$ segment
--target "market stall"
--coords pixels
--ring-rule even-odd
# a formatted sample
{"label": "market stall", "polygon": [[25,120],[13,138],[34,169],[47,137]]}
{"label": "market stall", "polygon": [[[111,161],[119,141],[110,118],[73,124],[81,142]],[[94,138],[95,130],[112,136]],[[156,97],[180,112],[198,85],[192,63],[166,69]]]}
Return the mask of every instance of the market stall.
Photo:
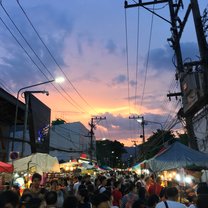
{"label": "market stall", "polygon": [[0,161],[0,173],[4,172],[7,173],[12,173],[13,171],[13,165],[12,164],[8,164]]}
{"label": "market stall", "polygon": [[8,184],[9,182],[10,180],[11,182],[13,170],[13,165],[11,164],[5,163],[0,161],[0,191],[4,189],[5,188],[4,184],[6,183]]}
{"label": "market stall", "polygon": [[196,167],[201,167],[208,168],[208,155],[190,148],[184,145],[179,142],[176,142],[170,146],[157,155],[146,162],[150,169],[154,172],[160,172],[165,170],[169,170],[179,168],[184,168],[193,166]]}
{"label": "market stall", "polygon": [[55,157],[53,157],[48,154],[41,153],[37,153],[26,157],[19,159],[13,161],[14,171],[15,172],[36,172],[42,174],[45,172],[60,172],[59,163],[57,158]]}
{"label": "market stall", "polygon": [[133,171],[137,173],[138,175],[145,174],[146,175],[147,174],[148,176],[149,172],[148,168],[146,168],[146,164],[148,160],[145,160],[139,163],[136,163],[131,169],[131,171]]}
{"label": "market stall", "polygon": [[150,170],[160,177],[162,181],[162,185],[170,187],[174,186],[178,187],[180,195],[180,201],[185,203],[189,203],[189,198],[194,192],[189,193],[187,190],[193,190],[195,185],[201,181],[202,169],[208,169],[208,155],[190,148],[188,146],[184,145],[179,142],[176,142],[164,149],[152,158],[147,161],[146,164]]}

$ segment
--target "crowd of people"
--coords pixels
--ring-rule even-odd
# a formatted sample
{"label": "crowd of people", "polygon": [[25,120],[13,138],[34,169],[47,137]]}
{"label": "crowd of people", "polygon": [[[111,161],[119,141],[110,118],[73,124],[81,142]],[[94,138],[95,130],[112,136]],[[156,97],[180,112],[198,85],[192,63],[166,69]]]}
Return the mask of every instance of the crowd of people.
{"label": "crowd of people", "polygon": [[194,208],[208,208],[208,187],[206,183],[200,183],[195,186],[191,186],[185,190],[185,197],[189,200],[186,204],[179,202],[179,195],[180,191],[176,183],[169,187],[165,187],[161,185],[160,177],[155,178],[152,176],[145,176],[143,175],[139,176],[135,174],[126,174],[117,175],[113,172],[100,175],[93,179],[90,175],[78,176],[70,178],[53,178],[45,184],[41,185],[42,176],[36,172],[32,176],[32,182],[29,188],[25,189],[21,195],[17,186],[7,187],[7,190],[3,190],[0,194],[0,208],[187,208],[185,207]]}

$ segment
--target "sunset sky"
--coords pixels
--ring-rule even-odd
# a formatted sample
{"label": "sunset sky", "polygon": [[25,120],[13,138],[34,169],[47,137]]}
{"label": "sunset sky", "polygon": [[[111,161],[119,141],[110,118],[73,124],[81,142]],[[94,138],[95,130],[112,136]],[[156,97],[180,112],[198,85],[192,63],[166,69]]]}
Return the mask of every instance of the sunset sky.
{"label": "sunset sky", "polygon": [[[175,68],[172,62],[174,54],[166,39],[171,37],[170,25],[166,22],[142,8],[124,9],[124,1],[118,0],[60,0],[22,0],[18,1],[4,0],[0,8],[0,43],[0,86],[15,96],[20,88],[53,79],[59,76],[65,77],[65,82],[61,84],[53,84],[42,85],[30,90],[49,90],[50,96],[36,95],[39,99],[52,109],[52,119],[61,118],[68,122],[80,121],[89,129],[88,123],[92,116],[106,116],[106,120],[100,121],[95,132],[97,139],[105,138],[120,141],[129,146],[133,145],[132,140],[136,140],[140,144],[141,125],[135,120],[129,118],[129,116],[136,115],[144,116],[145,120],[157,122],[154,124],[150,122],[144,127],[147,136],[163,126],[166,130],[170,127],[174,117],[181,106],[181,102],[173,98],[170,103],[166,95],[170,92],[180,92],[180,85],[175,79]],[[183,59],[197,59],[198,51],[193,22],[191,14],[181,41]],[[154,7],[157,13],[169,20],[169,8],[167,4],[161,4]],[[201,13],[207,6],[206,1],[200,1]],[[185,9],[180,12],[183,18]],[[128,0],[129,4],[136,2]],[[187,6],[184,0],[184,8]],[[180,128],[180,124],[174,128]]]}

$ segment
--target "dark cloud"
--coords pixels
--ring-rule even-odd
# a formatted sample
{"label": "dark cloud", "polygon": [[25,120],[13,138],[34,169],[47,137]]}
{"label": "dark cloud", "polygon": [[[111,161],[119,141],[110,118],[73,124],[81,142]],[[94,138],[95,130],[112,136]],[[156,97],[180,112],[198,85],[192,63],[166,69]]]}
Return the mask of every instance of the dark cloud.
{"label": "dark cloud", "polygon": [[127,80],[126,76],[122,74],[118,75],[118,76],[113,78],[112,83],[113,85],[122,84],[126,82]]}
{"label": "dark cloud", "polygon": [[[127,82],[127,78],[126,75],[122,74],[121,74],[117,76],[112,79],[112,85],[118,85],[123,84]],[[136,81],[132,80],[129,81],[130,86],[134,87],[135,85],[136,87]]]}
{"label": "dark cloud", "polygon": [[130,80],[130,86],[131,86],[133,87],[137,85],[137,82],[134,80]]}
{"label": "dark cloud", "polygon": [[188,42],[184,43],[181,43],[181,48],[183,56],[183,59],[184,61],[189,60],[194,60],[198,59],[199,53],[199,52],[198,48],[197,43],[193,42]]}
{"label": "dark cloud", "polygon": [[[7,84],[11,86],[15,79],[15,83],[18,83],[17,88],[18,86],[22,86],[22,82],[25,85],[31,81],[31,78],[34,82],[37,80],[41,77],[39,73],[37,68],[32,64],[28,57],[24,54],[20,48],[15,47],[11,45],[7,45],[7,50],[11,52],[10,53],[7,57],[6,55],[1,57],[1,62],[0,66],[1,78],[8,80]],[[43,81],[46,78],[42,78]]]}
{"label": "dark cloud", "polygon": [[[108,129],[109,133],[109,134],[112,139],[116,137],[117,140],[126,138],[130,138],[133,136],[134,138],[138,137],[141,132],[142,128],[140,123],[135,120],[137,119],[129,119],[129,116],[125,117],[120,115],[114,115],[110,113],[106,112],[107,113],[100,115],[106,117],[106,122],[103,121],[99,123],[99,126],[101,126]],[[149,135],[150,133],[151,135],[154,130],[154,133],[157,129],[161,129],[163,128],[165,123],[164,119],[165,117],[164,115],[154,114],[149,113],[144,115],[143,114],[145,122],[146,120],[145,127],[145,133]],[[136,115],[134,116],[139,116],[137,115]],[[119,134],[119,139],[118,137]]]}
{"label": "dark cloud", "polygon": [[83,34],[80,33],[77,37],[77,44],[78,54],[81,56],[83,56],[83,43],[87,43],[87,46],[92,47],[93,47],[94,43],[94,39],[89,35],[85,34],[81,33]]}
{"label": "dark cloud", "polygon": [[[167,46],[166,44],[164,48],[157,48],[152,50],[151,49],[149,62],[150,66],[151,66],[158,70],[171,70],[173,67],[173,63],[172,63],[174,52],[172,48],[168,45]],[[197,44],[194,42],[184,42],[186,43],[181,43],[181,48],[183,60],[189,59],[193,60],[197,59],[198,53],[199,55]]]}
{"label": "dark cloud", "polygon": [[106,48],[109,54],[115,54],[117,47],[115,43],[115,42],[112,41],[114,40],[108,40],[108,42],[106,44]]}
{"label": "dark cloud", "polygon": [[111,131],[115,131],[117,128],[118,132],[120,130],[127,130],[129,129],[127,124],[126,122],[128,119],[128,118],[121,115],[114,115],[108,112],[107,112],[101,116],[107,117],[106,118],[108,122],[103,122],[103,124],[102,125],[107,128]]}
{"label": "dark cloud", "polygon": [[159,70],[160,69],[164,69],[166,70],[171,69],[172,65],[173,50],[170,48],[171,47],[167,45],[163,48],[158,48],[151,50],[150,55],[149,62],[150,66],[154,67],[154,68]]}
{"label": "dark cloud", "polygon": [[[58,11],[48,5],[41,5],[41,7],[34,7],[30,10],[27,13],[34,25],[40,36],[48,47],[55,58],[58,64],[63,67],[65,64],[63,58],[64,39],[72,32],[73,24],[73,19]],[[1,78],[9,79],[12,83],[18,83],[21,87],[23,81],[26,86],[28,81],[32,79],[32,83],[38,80],[44,80],[46,79],[30,59],[24,52],[4,26],[0,29],[1,46],[3,49],[3,53],[1,53],[1,61],[0,68]],[[44,65],[41,64],[41,63],[28,46],[12,24],[9,20],[5,18],[6,23],[19,41],[23,47],[29,54],[37,65],[42,69],[49,79],[53,78],[49,75],[52,74],[53,76],[53,71],[58,68],[54,62],[34,31],[27,21],[24,15],[18,10],[19,12],[15,13],[11,11],[7,11],[11,13],[11,17],[27,41],[35,52],[40,58]]]}
{"label": "dark cloud", "polygon": [[150,125],[154,127],[156,129],[158,129],[163,128],[163,127],[165,120],[164,120],[166,116],[165,115],[155,114],[150,113],[145,115],[144,116],[144,120],[146,121],[146,125]]}

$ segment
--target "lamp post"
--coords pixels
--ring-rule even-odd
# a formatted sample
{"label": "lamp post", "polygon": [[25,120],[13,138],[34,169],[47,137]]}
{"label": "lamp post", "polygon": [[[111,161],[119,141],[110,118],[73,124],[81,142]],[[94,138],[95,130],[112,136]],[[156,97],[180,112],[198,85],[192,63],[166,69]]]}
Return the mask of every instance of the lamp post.
{"label": "lamp post", "polygon": [[146,124],[151,123],[155,124],[159,124],[161,128],[162,131],[163,129],[163,125],[159,122],[152,121],[146,120],[145,119]]}
{"label": "lamp post", "polygon": [[[159,122],[154,121],[144,120],[144,117],[142,116],[140,117],[138,117],[140,118],[136,120],[140,123],[141,123],[143,130],[143,137],[144,135],[144,125],[149,123],[158,124],[160,125],[162,132],[164,130],[163,125]],[[164,143],[164,136],[163,138],[163,145]],[[144,143],[144,140],[143,141]]]}
{"label": "lamp post", "polygon": [[137,122],[141,123],[142,129],[142,133],[143,143],[145,143],[145,137],[144,124],[145,126],[144,117],[142,116],[130,116],[129,119],[133,119],[138,121]]}
{"label": "lamp post", "polygon": [[17,120],[18,115],[19,95],[22,90],[34,87],[41,85],[42,85],[54,82],[55,80],[55,82],[59,82],[59,83],[63,81],[63,79],[62,78],[59,78],[55,79],[39,83],[27,86],[19,89],[17,93],[16,102],[15,116],[14,123],[13,137],[12,142],[12,146],[11,150],[13,153],[14,149],[14,141],[16,137]]}
{"label": "lamp post", "polygon": [[145,123],[144,118],[143,116],[139,117],[141,116],[138,116],[137,120],[140,124],[141,122],[142,129],[142,133],[143,143],[145,143],[145,132],[144,127]]}

